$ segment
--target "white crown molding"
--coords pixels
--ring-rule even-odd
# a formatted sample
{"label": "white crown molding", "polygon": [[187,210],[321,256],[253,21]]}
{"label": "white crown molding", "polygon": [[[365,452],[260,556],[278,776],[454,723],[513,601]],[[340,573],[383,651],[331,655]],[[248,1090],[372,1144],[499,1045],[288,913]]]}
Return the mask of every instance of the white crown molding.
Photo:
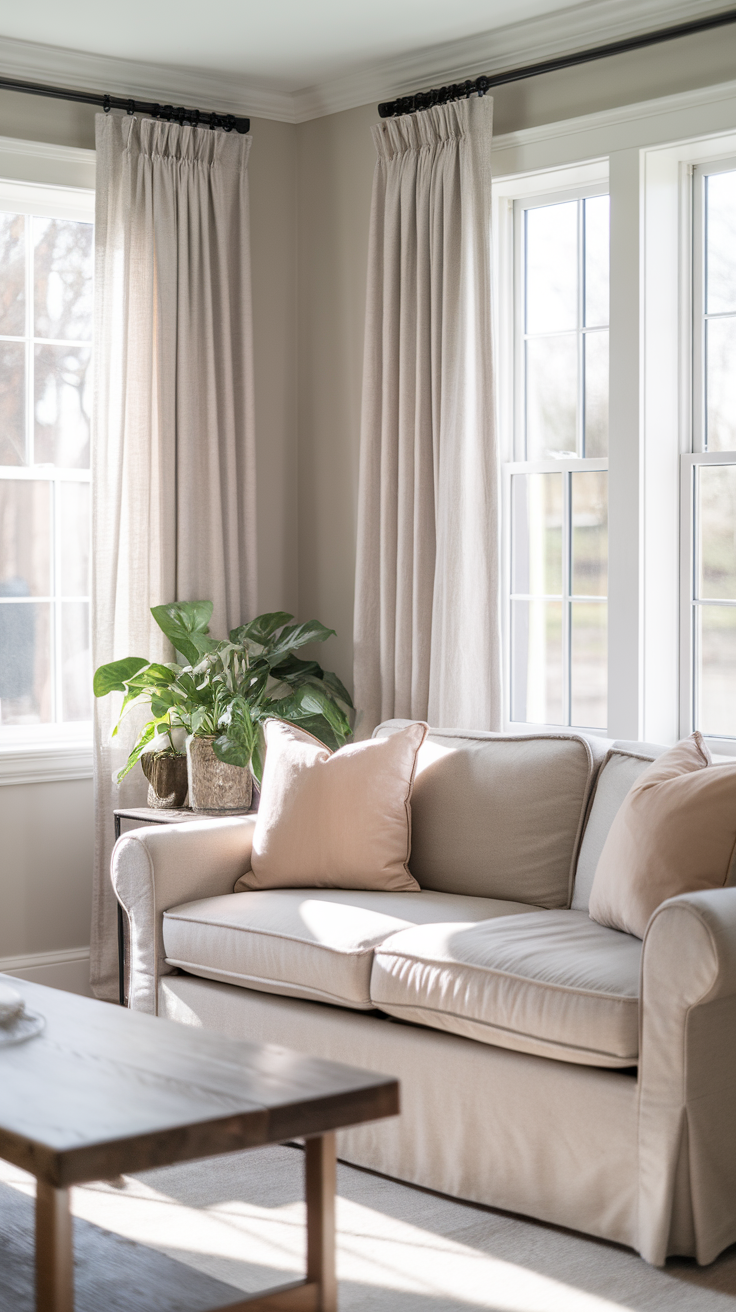
{"label": "white crown molding", "polygon": [[297,123],[427,88],[530,63],[563,53],[718,12],[723,7],[708,0],[588,0],[582,4],[566,7],[549,14],[458,40],[418,50],[296,91],[272,89],[233,74],[126,60],[0,37],[0,61],[7,75],[29,80],[141,98]]}
{"label": "white crown molding", "polygon": [[571,51],[612,41],[663,26],[670,26],[714,13],[723,7],[708,0],[590,0],[584,3],[456,41],[419,50],[357,73],[336,78],[292,94],[296,112],[293,120],[298,122],[376,101],[389,100],[405,94],[529,64]]}
{"label": "white crown molding", "polygon": [[194,108],[200,108],[291,121],[290,94],[257,87],[239,76],[211,71],[133,61],[0,37],[0,63],[6,76],[88,91],[135,97]]}
{"label": "white crown molding", "polygon": [[21,785],[87,779],[92,778],[92,743],[69,742],[36,744],[25,746],[0,746],[0,785]]}
{"label": "white crown molding", "polygon": [[72,963],[88,961],[90,957],[90,949],[88,946],[71,949],[29,954],[18,956],[0,958],[0,972],[35,969],[33,968],[63,965]]}

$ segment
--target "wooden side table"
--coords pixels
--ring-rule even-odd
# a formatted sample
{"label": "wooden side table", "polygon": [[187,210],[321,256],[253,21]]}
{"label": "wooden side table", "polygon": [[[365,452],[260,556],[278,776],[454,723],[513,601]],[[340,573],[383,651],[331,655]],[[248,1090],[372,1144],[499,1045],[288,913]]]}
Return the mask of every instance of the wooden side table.
{"label": "wooden side table", "polygon": [[[136,820],[139,824],[171,824],[197,820],[218,819],[234,816],[254,814],[253,808],[246,811],[231,811],[220,813],[196,812],[189,808],[164,809],[145,807],[132,807],[114,809],[115,840],[121,836],[121,820],[126,819]],[[124,914],[122,906],[118,900],[117,907],[118,958],[119,988],[119,1006],[126,1007],[125,970],[125,947]]]}

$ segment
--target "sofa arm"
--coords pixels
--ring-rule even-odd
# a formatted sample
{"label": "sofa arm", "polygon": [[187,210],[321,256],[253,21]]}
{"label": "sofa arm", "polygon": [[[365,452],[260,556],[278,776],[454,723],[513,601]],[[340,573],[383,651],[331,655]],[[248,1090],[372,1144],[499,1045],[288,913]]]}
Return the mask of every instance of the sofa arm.
{"label": "sofa arm", "polygon": [[666,901],[652,916],[645,935],[642,958],[641,1000],[639,1138],[639,1202],[640,1252],[648,1261],[660,1266],[669,1254],[693,1254],[705,1265],[736,1240],[736,887],[683,895]]}
{"label": "sofa arm", "polygon": [[171,825],[152,825],[129,832],[118,840],[112,852],[111,875],[115,895],[127,914],[129,925],[129,971],[128,1004],[132,1009],[157,1014],[158,978],[172,969],[166,965],[163,941],[163,913],[171,907],[193,900],[232,892],[236,880],[249,869],[256,816],[189,822]]}

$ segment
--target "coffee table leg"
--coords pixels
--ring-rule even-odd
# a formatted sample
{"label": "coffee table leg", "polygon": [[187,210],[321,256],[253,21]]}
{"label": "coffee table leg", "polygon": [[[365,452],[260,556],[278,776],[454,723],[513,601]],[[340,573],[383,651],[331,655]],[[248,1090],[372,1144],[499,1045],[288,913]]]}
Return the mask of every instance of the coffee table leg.
{"label": "coffee table leg", "polygon": [[74,1312],[73,1275],[72,1223],[68,1189],[59,1189],[38,1180],[36,1198],[36,1312]]}
{"label": "coffee table leg", "polygon": [[324,1135],[306,1140],[307,1262],[307,1280],[316,1282],[320,1286],[319,1312],[337,1312],[337,1289],[335,1265],[335,1202],[336,1180],[336,1144],[334,1131]]}

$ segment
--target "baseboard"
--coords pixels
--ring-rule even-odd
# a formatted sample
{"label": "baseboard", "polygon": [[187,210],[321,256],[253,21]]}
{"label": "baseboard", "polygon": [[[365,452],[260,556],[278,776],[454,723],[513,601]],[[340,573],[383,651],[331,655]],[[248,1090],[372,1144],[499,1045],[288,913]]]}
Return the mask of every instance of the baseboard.
{"label": "baseboard", "polygon": [[0,972],[35,983],[86,996],[93,996],[89,981],[89,968],[90,951],[89,947],[78,948],[0,958]]}

